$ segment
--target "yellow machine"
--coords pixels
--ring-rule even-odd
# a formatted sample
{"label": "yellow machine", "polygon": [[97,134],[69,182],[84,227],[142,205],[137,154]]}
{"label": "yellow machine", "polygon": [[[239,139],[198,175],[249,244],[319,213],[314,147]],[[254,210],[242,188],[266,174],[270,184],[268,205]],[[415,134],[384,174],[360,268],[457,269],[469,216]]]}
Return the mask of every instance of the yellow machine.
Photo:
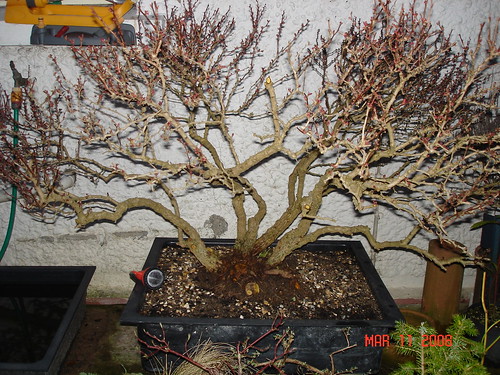
{"label": "yellow machine", "polygon": [[[61,41],[67,39],[67,35],[79,35],[84,44],[97,44],[95,40],[91,42],[91,39],[101,40],[102,35],[117,29],[123,23],[125,14],[134,7],[134,2],[130,0],[120,0],[120,2],[112,2],[108,5],[64,5],[61,1],[49,2],[49,0],[7,0],[5,15],[5,22],[21,24],[34,24],[32,35],[32,44],[69,44]],[[33,42],[34,36],[38,31],[38,35],[46,34],[41,38],[41,43]],[[133,27],[127,25],[127,33],[133,32]],[[87,43],[84,42],[87,37]]]}
{"label": "yellow machine", "polygon": [[51,3],[47,0],[7,0],[5,16],[5,22],[12,23],[38,25],[42,19],[45,25],[60,25],[75,26],[98,27],[108,28],[112,30],[123,22],[123,17],[127,12],[131,10],[134,4],[131,0],[126,0],[122,3],[113,3],[108,6],[68,5],[63,5],[61,2]]}

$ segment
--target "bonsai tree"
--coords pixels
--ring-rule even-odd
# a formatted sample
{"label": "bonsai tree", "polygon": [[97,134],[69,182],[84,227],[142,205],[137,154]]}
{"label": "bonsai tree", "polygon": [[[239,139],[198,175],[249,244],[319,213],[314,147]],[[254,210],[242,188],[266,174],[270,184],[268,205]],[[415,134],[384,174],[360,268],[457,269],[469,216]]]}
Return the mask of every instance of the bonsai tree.
{"label": "bonsai tree", "polygon": [[[443,266],[452,263],[475,264],[479,261],[465,247],[455,258],[441,262],[411,241],[423,231],[447,240],[447,227],[498,202],[499,132],[478,132],[480,125],[496,114],[499,89],[492,75],[500,54],[496,44],[499,23],[482,26],[476,41],[455,43],[440,25],[433,25],[415,5],[394,13],[391,0],[376,1],[371,18],[366,22],[353,18],[348,27],[331,27],[304,44],[307,22],[292,34],[286,32],[285,16],[274,26],[265,19],[265,8],[257,3],[249,9],[249,27],[245,35],[228,13],[208,7],[202,11],[195,0],[186,0],[178,7],[167,7],[165,15],[160,15],[157,5],[141,12],[138,45],[73,46],[73,53],[83,76],[71,80],[58,69],[52,90],[36,93],[34,82],[26,88],[21,122],[13,120],[7,95],[2,99],[0,127],[0,180],[17,186],[25,210],[42,218],[58,215],[73,217],[80,229],[102,222],[117,222],[132,210],[150,210],[177,228],[179,240],[211,272],[230,266],[204,243],[199,233],[183,213],[184,195],[199,189],[213,189],[233,207],[236,224],[235,258],[237,262],[277,264],[293,251],[325,235],[364,236],[375,250],[398,249],[412,251]],[[412,220],[413,228],[392,241],[378,241],[368,225],[342,225],[336,222],[334,203],[337,196],[350,198],[354,209],[361,213],[382,205]],[[275,168],[287,191],[268,196],[262,193],[262,174],[271,174]],[[64,190],[60,179],[69,173],[76,175],[76,187]],[[119,200],[115,195],[117,181],[124,181],[128,198]],[[271,52],[264,41],[271,36],[276,39]],[[97,185],[102,193],[88,194],[88,187]],[[279,214],[268,207],[279,200]],[[161,191],[164,201],[155,197]]]}

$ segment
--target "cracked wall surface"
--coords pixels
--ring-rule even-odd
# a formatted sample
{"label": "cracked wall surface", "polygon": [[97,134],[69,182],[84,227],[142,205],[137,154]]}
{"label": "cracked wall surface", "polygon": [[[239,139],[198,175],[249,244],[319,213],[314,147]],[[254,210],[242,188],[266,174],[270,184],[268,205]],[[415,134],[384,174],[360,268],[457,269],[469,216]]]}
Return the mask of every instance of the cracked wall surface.
{"label": "cracked wall surface", "polygon": [[[18,208],[12,240],[2,265],[96,265],[97,269],[89,290],[91,296],[127,297],[133,285],[128,275],[129,271],[141,268],[154,238],[158,236],[174,237],[178,234],[173,227],[150,212],[130,212],[118,224],[99,224],[77,232],[73,220],[60,218],[49,224],[36,221]],[[28,46],[31,26],[10,25],[0,22],[0,69],[0,84],[8,92],[13,85],[8,61],[13,60],[20,72],[30,72],[31,77],[36,77],[38,87],[42,90],[51,86],[53,77],[48,55],[55,55],[67,73],[77,75],[78,70],[67,47],[37,46]],[[300,1],[280,0],[267,0],[260,3],[266,4],[268,17],[272,20],[278,20],[284,10],[287,14],[288,30],[295,29],[308,18],[312,24],[311,30],[326,26],[329,20],[333,26],[341,22],[346,23],[351,15],[366,19],[370,16],[372,0],[304,0]],[[396,251],[388,251],[375,255],[365,243],[372,260],[394,298],[420,298],[426,262],[412,254]],[[476,37],[481,21],[500,16],[500,2],[493,0],[435,0],[430,14],[432,19],[441,23],[446,29],[467,39]],[[206,238],[232,238],[236,232],[232,208],[213,192],[195,192],[183,202],[183,214]],[[377,228],[378,239],[389,239],[403,231],[405,223],[396,215],[385,210],[360,216],[353,211],[349,200],[342,199],[328,203],[323,210],[335,210],[340,213],[342,224],[366,224]],[[279,197],[284,197],[283,176],[279,176],[280,160],[269,170],[257,170],[253,172],[258,184]],[[473,249],[479,244],[480,231],[470,231],[470,222],[465,222],[450,229],[450,237]],[[221,0],[216,5],[225,11],[229,6],[236,21],[244,24],[248,22],[247,7],[255,2],[248,0],[239,1]],[[9,202],[3,201],[0,205],[0,240],[2,240],[8,223]],[[474,282],[475,271],[467,269],[464,284],[464,297],[468,298]],[[282,203],[278,197],[271,206],[270,211],[279,212]],[[423,247],[430,238],[422,236],[416,240]],[[201,7],[211,2],[207,0],[202,0]],[[126,196],[126,188],[122,186],[120,191]]]}

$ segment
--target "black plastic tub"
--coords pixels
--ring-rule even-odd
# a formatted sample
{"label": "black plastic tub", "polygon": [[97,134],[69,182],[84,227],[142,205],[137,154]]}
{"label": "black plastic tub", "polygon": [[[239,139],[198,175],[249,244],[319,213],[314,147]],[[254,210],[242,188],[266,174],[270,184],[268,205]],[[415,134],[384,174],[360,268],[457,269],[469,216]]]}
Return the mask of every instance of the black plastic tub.
{"label": "black plastic tub", "polygon": [[[403,317],[359,241],[318,241],[305,246],[309,249],[320,251],[334,251],[342,249],[350,249],[364,273],[382,312],[383,318],[378,320],[285,320],[284,326],[289,328],[295,333],[293,346],[296,350],[292,357],[321,369],[330,368],[331,364],[329,355],[346,347],[345,333],[349,332],[349,344],[356,347],[334,355],[335,370],[339,372],[354,369],[354,373],[377,373],[380,368],[383,345],[379,345],[399,319],[403,321]],[[121,324],[136,326],[142,355],[142,365],[145,370],[153,372],[164,368],[166,359],[163,352],[147,348],[154,343],[153,337],[167,340],[170,348],[182,353],[186,351],[186,342],[194,344],[209,339],[213,342],[236,344],[245,340],[258,338],[272,326],[274,320],[188,318],[149,316],[142,315],[138,312],[143,301],[145,289],[142,285],[136,284],[121,316]],[[163,248],[177,240],[169,238],[156,238],[143,268],[155,266]],[[235,241],[227,240],[206,240],[208,245],[232,245]],[[260,343],[261,348],[273,344],[273,338],[269,336],[269,341]],[[287,373],[294,373],[294,368],[287,368]],[[265,358],[265,353],[259,358]]]}
{"label": "black plastic tub", "polygon": [[19,266],[5,266],[0,268],[0,375],[56,375],[79,328],[85,312],[85,300],[87,289],[95,270],[93,266],[72,267],[61,266],[41,267]]}

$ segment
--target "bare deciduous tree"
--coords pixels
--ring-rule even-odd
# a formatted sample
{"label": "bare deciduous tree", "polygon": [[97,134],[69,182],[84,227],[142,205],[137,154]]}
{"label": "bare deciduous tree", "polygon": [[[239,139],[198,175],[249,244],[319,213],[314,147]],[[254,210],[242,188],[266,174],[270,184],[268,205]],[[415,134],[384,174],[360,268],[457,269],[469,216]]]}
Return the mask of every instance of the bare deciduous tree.
{"label": "bare deciduous tree", "polygon": [[[265,258],[269,265],[279,264],[292,251],[324,235],[363,235],[375,250],[402,249],[413,251],[437,262],[431,255],[411,242],[420,231],[429,231],[444,239],[449,225],[496,203],[499,195],[498,129],[483,133],[476,129],[497,111],[498,87],[490,73],[498,63],[498,21],[481,28],[477,41],[454,43],[442,27],[434,25],[414,5],[395,14],[391,0],[376,1],[370,21],[353,20],[344,33],[331,27],[306,48],[300,49],[301,39],[309,26],[307,22],[285,40],[285,16],[273,31],[259,3],[249,10],[249,30],[240,40],[235,38],[236,23],[228,14],[209,8],[200,12],[195,1],[185,0],[179,8],[167,8],[167,15],[160,15],[157,7],[141,12],[141,34],[137,45],[73,47],[75,57],[84,74],[75,84],[59,73],[54,88],[41,100],[28,88],[16,148],[11,141],[13,121],[7,97],[2,98],[0,129],[0,179],[17,186],[23,198],[24,208],[34,213],[74,215],[80,228],[104,221],[117,223],[129,210],[148,209],[178,228],[181,243],[189,248],[206,268],[217,271],[223,262],[203,242],[198,232],[183,215],[179,202],[179,184],[226,190],[237,221],[236,250],[240,261],[251,262],[276,242]],[[414,220],[414,228],[393,241],[378,241],[366,225],[342,226],[319,212],[324,201],[335,194],[349,197],[358,212],[382,205],[404,213]],[[63,189],[57,184],[63,171],[74,170],[80,179],[107,184],[116,179],[164,192],[165,204],[146,196],[137,198],[131,186],[129,199],[119,200],[111,194],[87,195]],[[252,172],[279,158],[286,158],[291,166],[287,184],[287,196],[266,196],[252,180]],[[285,207],[271,224],[263,227],[270,200],[282,199]],[[464,248],[463,253],[445,263],[475,264],[474,257]],[[276,36],[276,47],[272,54],[261,51],[264,37]],[[167,152],[175,144],[183,146],[184,154]]]}

